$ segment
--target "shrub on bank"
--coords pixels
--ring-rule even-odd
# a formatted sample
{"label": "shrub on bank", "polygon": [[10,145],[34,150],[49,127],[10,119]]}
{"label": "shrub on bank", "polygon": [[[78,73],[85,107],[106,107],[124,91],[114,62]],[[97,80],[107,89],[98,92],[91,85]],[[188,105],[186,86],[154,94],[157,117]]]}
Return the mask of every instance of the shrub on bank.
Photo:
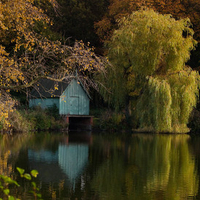
{"label": "shrub on bank", "polygon": [[192,113],[191,114],[190,120],[188,126],[190,129],[190,133],[195,134],[200,134],[200,113],[199,109],[194,109]]}
{"label": "shrub on bank", "polygon": [[27,132],[33,129],[34,125],[33,124],[27,117],[23,111],[19,111],[15,110],[17,111],[12,112],[9,114],[10,130],[5,130],[8,131],[12,131],[23,132]]}
{"label": "shrub on bank", "polygon": [[99,114],[98,112],[98,116],[94,116],[94,128],[97,128],[101,130],[117,131],[120,130],[126,130],[128,129],[128,125],[125,118],[125,114],[122,112],[120,113],[113,111],[109,109],[102,111]]}
{"label": "shrub on bank", "polygon": [[25,110],[26,109],[18,110],[17,112],[17,110],[9,114],[9,121],[11,125],[10,130],[6,130],[6,132],[10,131],[19,132],[26,132],[34,130],[36,131],[41,130],[56,130],[64,128],[66,128],[66,124],[62,119],[59,114],[58,110],[59,109],[54,106],[44,110],[39,107],[36,107],[31,109]]}
{"label": "shrub on bank", "polygon": [[[34,131],[47,130],[60,130],[68,127],[67,125],[59,114],[58,107],[54,106],[44,110],[39,107],[34,107],[36,108],[25,110],[27,109],[16,110],[9,114],[9,120],[10,126],[8,130],[3,130],[4,125],[2,120],[0,123],[0,130],[8,133],[13,131],[14,132],[28,132],[34,130]],[[109,109],[97,109],[95,110],[91,110],[90,114],[94,116],[94,120],[93,127],[94,129],[114,131],[125,130],[130,130],[137,126],[133,123],[136,122],[132,117],[129,122],[126,121],[125,114],[122,112],[118,113]],[[191,130],[191,133],[199,134],[200,130],[200,114],[199,110],[195,109],[192,114],[189,125],[188,125]]]}

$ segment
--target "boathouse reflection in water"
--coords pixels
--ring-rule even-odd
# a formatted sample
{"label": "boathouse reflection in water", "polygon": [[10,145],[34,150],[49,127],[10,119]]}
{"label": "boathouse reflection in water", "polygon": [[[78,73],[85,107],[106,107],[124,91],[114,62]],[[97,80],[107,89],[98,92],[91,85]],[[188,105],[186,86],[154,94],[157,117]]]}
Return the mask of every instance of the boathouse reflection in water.
{"label": "boathouse reflection in water", "polygon": [[[66,136],[64,140],[59,143],[58,148],[55,152],[50,151],[46,150],[40,150],[38,151],[31,149],[28,150],[28,156],[30,167],[33,169],[37,169],[39,173],[39,179],[44,182],[56,182],[58,183],[61,179],[65,179],[67,183],[74,187],[75,187],[76,180],[80,177],[86,167],[88,162],[89,150],[89,144],[91,141],[91,136],[90,134],[82,136],[82,143],[81,140],[81,136],[76,134],[72,135]],[[79,142],[75,142],[77,137]]]}

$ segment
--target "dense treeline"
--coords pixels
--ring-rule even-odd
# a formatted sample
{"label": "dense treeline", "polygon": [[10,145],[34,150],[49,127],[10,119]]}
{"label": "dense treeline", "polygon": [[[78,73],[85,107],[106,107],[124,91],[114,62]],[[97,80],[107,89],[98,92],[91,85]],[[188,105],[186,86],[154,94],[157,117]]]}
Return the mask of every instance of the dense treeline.
{"label": "dense treeline", "polygon": [[[170,0],[148,0],[144,1],[138,0],[104,0],[96,1],[86,0],[82,1],[78,0],[73,1],[71,0],[68,1],[60,0],[57,1],[59,5],[56,10],[45,1],[46,0],[41,1],[37,0],[37,5],[44,9],[47,14],[51,19],[54,23],[50,28],[54,34],[54,38],[71,38],[73,42],[73,40],[83,40],[85,43],[90,42],[92,46],[96,48],[97,53],[105,54],[104,43],[109,40],[112,35],[114,30],[118,28],[118,22],[122,17],[126,17],[134,11],[146,8],[150,8],[162,14],[171,14],[175,19],[190,18],[194,32],[194,39],[200,42],[200,25],[199,21],[200,11],[200,2],[197,0],[184,1],[178,0],[174,1]],[[191,58],[187,63],[193,68],[199,70],[199,66],[200,48],[198,43],[195,50],[191,52]]]}
{"label": "dense treeline", "polygon": [[[175,20],[183,22],[185,27],[181,29],[179,33],[185,38],[189,36],[193,36],[195,40],[191,41],[193,43],[186,48],[185,55],[187,54],[181,61],[181,66],[177,67],[178,70],[184,69],[185,76],[190,76],[192,84],[196,84],[193,88],[195,93],[191,95],[192,100],[187,101],[190,105],[187,110],[190,114],[192,107],[196,106],[196,91],[197,81],[196,73],[190,72],[190,68],[185,66],[185,63],[194,69],[199,71],[200,47],[200,26],[199,22],[200,12],[200,2],[197,0],[178,0],[174,1],[170,0],[148,0],[144,1],[138,0],[61,0],[26,0],[14,1],[6,0],[1,2],[0,13],[0,38],[1,42],[0,47],[1,83],[0,87],[1,91],[1,123],[9,127],[8,113],[12,111],[16,102],[11,98],[10,93],[17,90],[22,91],[34,85],[40,77],[56,75],[57,80],[61,80],[78,69],[83,76],[83,80],[87,79],[88,87],[93,84],[96,77],[106,89],[101,91],[106,102],[110,102],[109,107],[117,109],[125,113],[126,121],[130,119],[132,111],[136,109],[137,102],[147,92],[143,87],[153,87],[158,81],[161,88],[165,87],[163,82],[159,82],[161,76],[164,71],[158,72],[158,68],[154,73],[160,76],[155,79],[151,79],[152,74],[146,74],[149,78],[149,86],[145,80],[145,69],[139,77],[138,70],[134,71],[133,63],[129,57],[125,56],[124,65],[123,60],[113,59],[116,58],[122,58],[117,53],[111,53],[110,49],[115,48],[114,42],[115,32],[122,24],[123,19],[128,17],[132,12],[148,9],[153,10],[161,14],[170,14]],[[107,70],[106,77],[99,77],[104,68],[102,60],[97,57],[89,46],[94,46],[96,53],[104,56],[108,56],[113,67],[106,66]],[[97,92],[92,89],[93,104],[97,107],[105,103]],[[155,131],[177,131],[173,128],[165,129],[159,128]],[[140,52],[140,55],[146,52],[136,48],[134,54]],[[188,123],[189,113],[184,121],[184,126]],[[83,64],[83,60],[88,57],[91,52],[90,58]],[[81,42],[77,44],[76,40],[82,40],[86,45]],[[147,67],[149,63],[144,63],[143,67]],[[151,122],[150,126],[159,126]],[[181,21],[181,19],[189,18],[190,20]],[[165,82],[171,87],[174,84]],[[95,64],[91,64],[94,60],[98,60]],[[159,65],[161,65],[160,60],[157,58]],[[186,82],[180,82],[185,86]],[[97,69],[100,64],[101,70]],[[167,66],[163,61],[162,65]],[[81,60],[79,55],[83,55]],[[86,70],[84,66],[89,66]],[[63,74],[63,76],[58,76],[58,74]],[[135,127],[139,127],[136,122]],[[113,82],[108,85],[109,81]],[[176,67],[172,67],[173,71]]]}

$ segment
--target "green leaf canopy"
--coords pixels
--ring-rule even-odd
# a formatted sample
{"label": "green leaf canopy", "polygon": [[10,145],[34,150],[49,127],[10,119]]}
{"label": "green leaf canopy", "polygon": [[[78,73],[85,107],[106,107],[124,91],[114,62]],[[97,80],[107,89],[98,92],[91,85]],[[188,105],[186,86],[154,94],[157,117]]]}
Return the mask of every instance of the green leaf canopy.
{"label": "green leaf canopy", "polygon": [[[169,15],[162,15],[151,10],[141,10],[133,13],[128,17],[122,19],[119,23],[119,29],[115,31],[108,45],[108,56],[113,66],[115,73],[110,73],[111,83],[114,79],[116,84],[111,84],[113,95],[113,99],[125,99],[132,96],[137,95],[137,102],[134,108],[134,113],[138,121],[139,129],[158,132],[188,132],[187,124],[189,119],[190,114],[197,101],[199,80],[199,74],[184,64],[190,59],[190,51],[195,48],[196,42],[193,38],[194,33],[191,27],[190,19],[184,19],[176,20]],[[117,95],[122,95],[118,98]],[[123,91],[122,94],[118,92]]]}

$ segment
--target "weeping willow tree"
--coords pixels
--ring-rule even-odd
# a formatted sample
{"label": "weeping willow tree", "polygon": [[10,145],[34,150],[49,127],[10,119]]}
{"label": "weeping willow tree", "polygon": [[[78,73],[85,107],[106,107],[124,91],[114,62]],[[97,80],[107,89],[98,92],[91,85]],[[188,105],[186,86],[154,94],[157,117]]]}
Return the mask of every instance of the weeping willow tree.
{"label": "weeping willow tree", "polygon": [[195,71],[185,64],[190,58],[190,51],[195,48],[196,42],[193,38],[194,33],[191,27],[190,19],[184,19],[176,20],[169,15],[162,15],[151,10],[141,10],[133,13],[128,17],[122,19],[119,23],[119,28],[114,33],[108,45],[108,57],[113,66],[108,69],[107,79],[106,83],[111,92],[111,96],[106,97],[117,106],[130,107],[131,97],[138,97],[134,109],[134,115],[137,116],[139,129],[160,132],[189,132],[187,125],[191,111],[196,104],[198,95],[199,74]]}

